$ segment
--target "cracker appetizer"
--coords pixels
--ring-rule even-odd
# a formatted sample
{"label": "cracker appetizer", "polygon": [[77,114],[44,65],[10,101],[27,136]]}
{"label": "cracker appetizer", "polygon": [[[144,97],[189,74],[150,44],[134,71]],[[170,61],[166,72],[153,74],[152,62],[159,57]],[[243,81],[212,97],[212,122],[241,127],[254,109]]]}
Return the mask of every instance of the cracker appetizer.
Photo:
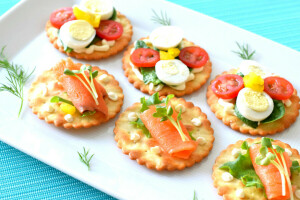
{"label": "cracker appetizer", "polygon": [[182,96],[186,94],[189,94],[197,90],[206,83],[212,70],[209,56],[205,50],[191,42],[183,38],[183,32],[179,27],[171,26],[163,26],[154,30],[149,37],[139,39],[133,44],[129,46],[123,57],[123,67],[125,74],[128,78],[129,82],[133,84],[135,88],[139,89],[143,92],[151,95],[158,91],[160,96],[165,96],[169,94],[173,94],[176,96]]}
{"label": "cracker appetizer", "polygon": [[29,105],[32,109],[33,113],[38,115],[39,118],[44,120],[48,123],[52,123],[56,126],[62,126],[67,129],[72,128],[86,128],[98,125],[114,117],[120,110],[123,103],[124,96],[117,80],[111,75],[97,67],[93,67],[89,65],[85,65],[80,63],[73,63],[69,57],[67,60],[62,60],[53,68],[42,73],[31,86],[28,96],[29,98]]}
{"label": "cracker appetizer", "polygon": [[111,0],[82,0],[79,5],[76,5],[72,7],[61,8],[53,12],[50,16],[50,18],[46,25],[46,31],[50,41],[53,44],[55,48],[69,56],[80,59],[93,60],[97,60],[114,55],[123,50],[128,44],[131,39],[133,33],[132,30],[132,26],[129,20],[123,15],[118,12],[113,6]]}
{"label": "cracker appetizer", "polygon": [[253,139],[249,138],[244,141],[241,140],[234,144],[229,145],[227,149],[223,150],[213,166],[213,173],[212,177],[214,182],[214,186],[218,189],[218,194],[222,196],[226,200],[242,199],[257,200],[289,200],[300,199],[300,168],[299,164],[300,160],[300,156],[297,150],[292,148],[287,144],[280,141],[267,138],[259,138]]}
{"label": "cracker appetizer", "polygon": [[191,166],[200,161],[207,156],[212,148],[214,139],[213,130],[206,116],[199,107],[195,107],[192,102],[187,102],[182,98],[173,98],[175,95],[169,95],[165,98],[159,97],[157,92],[147,99],[141,97],[141,103],[135,103],[124,111],[116,122],[114,132],[118,147],[122,149],[123,153],[128,154],[131,159],[136,161],[141,165],[146,165],[149,169],[164,170],[180,170]]}
{"label": "cracker appetizer", "polygon": [[207,90],[207,101],[211,109],[219,119],[221,119],[225,125],[229,126],[233,129],[241,132],[253,135],[261,135],[274,134],[282,131],[290,126],[296,119],[299,114],[299,98],[296,91],[290,82],[283,78],[267,72],[259,63],[249,60],[243,60],[238,69],[233,69],[218,76],[213,80]]}

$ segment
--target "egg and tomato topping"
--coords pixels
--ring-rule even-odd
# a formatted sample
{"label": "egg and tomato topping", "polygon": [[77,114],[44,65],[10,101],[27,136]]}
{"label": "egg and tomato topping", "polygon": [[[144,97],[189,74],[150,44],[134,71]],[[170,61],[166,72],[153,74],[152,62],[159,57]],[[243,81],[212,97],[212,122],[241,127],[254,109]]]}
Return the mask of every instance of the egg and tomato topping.
{"label": "egg and tomato topping", "polygon": [[272,113],[274,106],[272,98],[269,95],[264,92],[259,92],[254,90],[250,88],[243,88],[239,93],[237,97],[236,104],[237,108],[242,115],[246,118],[253,121],[261,121],[265,119]]}
{"label": "egg and tomato topping", "polygon": [[80,49],[85,47],[89,45],[95,37],[96,33],[95,29],[86,21],[84,20],[74,20],[66,23],[62,26],[59,33],[59,37],[63,44],[73,49]]}
{"label": "egg and tomato topping", "polygon": [[[218,101],[220,105],[224,107],[224,111],[227,109],[224,103],[226,100],[235,99],[236,97],[236,107],[239,113],[244,117],[249,120],[253,121],[258,122],[262,121],[270,116],[274,109],[274,100],[281,100],[284,102],[290,98],[294,91],[292,84],[285,79],[280,77],[274,76],[270,76],[270,74],[265,72],[262,66],[255,61],[245,60],[241,64],[237,74],[226,74],[218,77],[212,84],[212,90],[216,95],[219,99]],[[233,112],[234,105],[232,103],[231,108]],[[232,82],[237,83],[232,86]]]}
{"label": "egg and tomato topping", "polygon": [[[140,44],[135,43],[135,49],[131,52],[130,59],[130,63],[135,73],[139,79],[143,81],[143,76],[139,68],[142,67],[150,67],[154,68],[156,74],[158,79],[165,84],[177,90],[185,90],[185,83],[189,81],[194,79],[194,75],[189,68],[193,68],[195,69],[202,68],[207,62],[209,58],[207,54],[204,50],[199,47],[195,46],[187,45],[190,47],[180,48],[183,46],[181,44],[183,40],[183,31],[179,27],[171,26],[163,26],[156,29],[150,34],[149,39],[139,40],[138,43]],[[192,62],[196,62],[204,59],[204,63],[196,64],[192,66],[188,63]],[[197,55],[198,49],[206,54],[207,56],[204,57]],[[203,70],[199,70],[195,74],[200,72]],[[154,85],[152,82],[150,84]]]}
{"label": "egg and tomato topping", "polygon": [[81,1],[80,5],[75,5],[73,8],[73,12],[76,18],[84,20],[90,23],[93,27],[98,28],[101,20],[105,20],[110,18],[112,16],[113,12],[113,6],[111,1],[109,0],[84,0],[82,1]]}
{"label": "egg and tomato topping", "polygon": [[[106,51],[115,44],[115,40],[122,36],[123,31],[123,27],[120,23],[115,21],[117,14],[114,8],[111,0],[82,0],[79,5],[76,5],[72,8],[70,7],[58,9],[51,14],[50,19],[51,24],[56,28],[55,30],[59,29],[58,40],[57,42],[58,46],[63,46],[65,51],[70,52],[73,50],[78,53],[85,53],[89,54],[95,51]],[[101,39],[101,44],[97,42]]]}

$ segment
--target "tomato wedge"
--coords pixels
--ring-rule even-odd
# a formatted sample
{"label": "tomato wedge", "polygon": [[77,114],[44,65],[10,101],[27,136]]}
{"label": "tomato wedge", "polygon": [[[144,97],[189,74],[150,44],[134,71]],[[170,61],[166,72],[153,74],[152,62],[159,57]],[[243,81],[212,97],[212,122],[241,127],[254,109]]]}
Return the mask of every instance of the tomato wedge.
{"label": "tomato wedge", "polygon": [[215,94],[220,98],[225,99],[229,99],[237,97],[238,94],[241,89],[244,88],[244,84],[243,79],[241,76],[234,74],[224,74],[226,75],[222,75],[215,79],[212,84],[212,89]]}
{"label": "tomato wedge", "polygon": [[179,59],[186,65],[189,67],[194,68],[199,68],[204,66],[207,62],[209,58],[209,57],[206,51],[203,49],[199,47],[195,46],[192,46],[181,49],[179,56]]}
{"label": "tomato wedge", "polygon": [[119,23],[115,21],[111,20],[102,20],[98,28],[96,28],[96,33],[99,37],[109,41],[110,40],[115,40],[122,36],[123,30],[123,26]]}
{"label": "tomato wedge", "polygon": [[71,7],[64,7],[66,8],[62,8],[58,9],[51,13],[50,17],[50,21],[51,23],[54,27],[59,29],[63,24],[69,21],[73,20],[77,19],[76,18],[73,12],[73,8]]}
{"label": "tomato wedge", "polygon": [[292,95],[294,91],[293,85],[288,81],[286,79],[279,77],[271,76],[264,79],[264,91],[274,99],[279,100],[284,100],[289,99]]}
{"label": "tomato wedge", "polygon": [[156,63],[160,60],[159,52],[152,49],[144,48],[138,48],[131,54],[130,59],[133,64],[138,67],[154,67]]}

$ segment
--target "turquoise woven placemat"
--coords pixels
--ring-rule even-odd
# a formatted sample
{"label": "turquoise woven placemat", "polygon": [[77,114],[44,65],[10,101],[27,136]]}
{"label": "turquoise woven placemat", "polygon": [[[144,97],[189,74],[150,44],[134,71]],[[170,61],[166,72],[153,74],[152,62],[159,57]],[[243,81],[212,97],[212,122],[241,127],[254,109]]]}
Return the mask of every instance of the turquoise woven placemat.
{"label": "turquoise woven placemat", "polygon": [[[115,199],[108,195],[85,184],[45,164],[35,159],[0,141],[0,199],[95,199]],[[237,0],[224,1],[210,0],[170,0],[170,1],[192,9],[229,23],[240,27],[300,51],[300,1],[288,0],[245,0],[241,1]],[[20,0],[0,0],[0,15],[1,15]]]}

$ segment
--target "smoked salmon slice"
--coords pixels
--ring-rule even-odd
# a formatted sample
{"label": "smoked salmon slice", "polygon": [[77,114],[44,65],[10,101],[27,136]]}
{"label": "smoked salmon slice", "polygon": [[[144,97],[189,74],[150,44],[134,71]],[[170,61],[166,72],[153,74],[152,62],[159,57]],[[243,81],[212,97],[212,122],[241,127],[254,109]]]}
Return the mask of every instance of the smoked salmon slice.
{"label": "smoked salmon slice", "polygon": [[[99,104],[97,105],[92,95],[83,84],[79,79],[73,76],[69,76],[64,74],[64,70],[67,68],[71,70],[80,70],[81,64],[77,64],[73,63],[69,57],[67,61],[63,60],[53,68],[58,78],[64,89],[74,105],[78,110],[81,114],[85,111],[92,111],[96,110],[102,112],[106,117],[108,114],[108,109],[103,97],[107,95],[106,90],[98,82],[93,79],[94,86],[98,95],[98,100]],[[82,78],[87,85],[89,85],[82,75],[77,75]],[[95,68],[92,69],[95,71]]]}
{"label": "smoked salmon slice", "polygon": [[[184,125],[180,122],[181,127],[183,132],[189,139],[188,141],[182,141],[179,133],[172,123],[168,120],[161,122],[160,119],[162,118],[157,118],[152,116],[156,111],[155,106],[150,106],[149,109],[140,114],[140,117],[146,127],[150,132],[152,137],[157,140],[158,143],[162,150],[172,156],[184,159],[188,159],[192,153],[196,150],[198,144],[190,138],[187,130]],[[172,116],[176,121],[177,115],[174,111]]]}
{"label": "smoked salmon slice", "polygon": [[[250,148],[250,156],[256,173],[259,177],[263,184],[265,188],[266,193],[268,200],[286,200],[290,198],[290,194],[288,186],[287,181],[285,181],[286,185],[286,194],[284,197],[282,194],[282,182],[280,173],[278,169],[272,164],[266,165],[267,166],[261,165],[259,165],[255,163],[255,159],[260,153],[261,144],[253,144]],[[291,159],[290,161],[289,157],[286,152],[283,153],[287,168],[290,176],[290,168],[292,164]],[[280,158],[280,155],[278,154],[279,158]],[[282,158],[281,160],[282,163]]]}

